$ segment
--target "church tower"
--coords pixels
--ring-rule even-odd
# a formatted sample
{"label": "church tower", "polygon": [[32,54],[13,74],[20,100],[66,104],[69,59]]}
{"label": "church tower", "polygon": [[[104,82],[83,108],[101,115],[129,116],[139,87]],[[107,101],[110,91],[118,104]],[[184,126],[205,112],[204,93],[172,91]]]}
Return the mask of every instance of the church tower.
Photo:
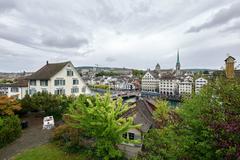
{"label": "church tower", "polygon": [[226,76],[229,80],[230,79],[234,78],[234,68],[235,58],[231,56],[227,56],[229,57],[225,59],[226,69],[225,68],[226,72]]}
{"label": "church tower", "polygon": [[176,75],[179,76],[180,74],[180,66],[181,68],[179,55],[179,51],[178,49],[177,56],[176,69]]}
{"label": "church tower", "polygon": [[154,70],[158,72],[159,74],[161,70],[161,68],[159,64],[158,62],[157,65],[156,65]]}

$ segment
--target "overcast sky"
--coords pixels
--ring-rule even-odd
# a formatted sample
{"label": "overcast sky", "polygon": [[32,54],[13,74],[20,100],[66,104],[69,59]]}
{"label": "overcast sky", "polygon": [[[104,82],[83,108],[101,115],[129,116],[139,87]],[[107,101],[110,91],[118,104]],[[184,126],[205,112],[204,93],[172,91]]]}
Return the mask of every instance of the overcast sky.
{"label": "overcast sky", "polygon": [[180,53],[180,60],[182,68],[214,68],[218,69],[224,65],[224,60],[228,53],[240,61],[240,0],[47,0],[0,0],[0,71],[8,72],[33,71],[38,69],[48,61],[50,62],[72,61],[75,66],[95,65],[104,66],[127,67],[145,69],[152,68],[158,63],[164,68],[174,68],[176,61],[176,55],[179,47]]}

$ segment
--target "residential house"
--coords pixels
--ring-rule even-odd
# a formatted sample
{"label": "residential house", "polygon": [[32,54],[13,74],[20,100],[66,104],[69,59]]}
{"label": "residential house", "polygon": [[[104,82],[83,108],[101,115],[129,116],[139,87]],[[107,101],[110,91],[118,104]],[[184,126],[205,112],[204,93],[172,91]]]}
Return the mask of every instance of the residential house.
{"label": "residential house", "polygon": [[48,62],[40,69],[28,77],[28,86],[29,94],[31,95],[38,92],[47,92],[52,94],[56,94],[60,95],[63,94],[68,96],[73,95],[77,96],[81,94],[90,94],[91,92],[87,85],[84,82],[77,71],[74,67],[72,63],[69,61],[70,62],[56,63],[48,63]]}
{"label": "residential house", "polygon": [[26,79],[22,78],[18,78],[16,82],[7,84],[0,84],[0,95],[5,95],[9,97],[14,97],[18,99],[21,99],[25,97],[25,96],[28,92],[28,84]]}
{"label": "residential house", "polygon": [[139,143],[136,144],[132,143],[124,143],[119,145],[119,148],[125,153],[127,158],[132,158],[136,156],[140,151],[141,153],[142,146],[142,142],[144,133],[147,133],[151,128],[155,127],[155,122],[153,118],[153,112],[156,108],[155,103],[156,102],[151,99],[141,99],[137,101],[135,107],[131,108],[127,113],[123,115],[123,117],[134,116],[134,124],[139,124],[142,126],[138,129],[132,129],[123,135],[124,138],[131,140],[139,140]]}

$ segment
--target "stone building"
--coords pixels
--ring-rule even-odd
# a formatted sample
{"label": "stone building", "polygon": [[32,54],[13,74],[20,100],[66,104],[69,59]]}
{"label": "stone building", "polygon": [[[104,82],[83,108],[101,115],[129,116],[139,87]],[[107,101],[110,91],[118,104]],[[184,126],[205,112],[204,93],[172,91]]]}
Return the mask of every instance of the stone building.
{"label": "stone building", "polygon": [[234,68],[235,58],[231,56],[227,56],[229,57],[225,59],[226,69],[225,67],[226,76],[229,80],[230,79],[234,78]]}

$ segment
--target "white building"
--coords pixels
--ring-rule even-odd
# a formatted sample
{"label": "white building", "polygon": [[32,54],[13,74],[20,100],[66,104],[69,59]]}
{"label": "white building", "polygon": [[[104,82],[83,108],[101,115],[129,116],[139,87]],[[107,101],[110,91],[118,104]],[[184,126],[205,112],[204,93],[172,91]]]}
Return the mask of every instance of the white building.
{"label": "white building", "polygon": [[179,93],[181,95],[191,95],[192,93],[192,88],[193,82],[187,81],[182,81],[178,83]]}
{"label": "white building", "polygon": [[201,77],[195,80],[195,93],[198,94],[203,86],[207,84],[209,82],[207,80]]}
{"label": "white building", "polygon": [[159,92],[159,73],[155,71],[152,71],[148,70],[145,74],[142,79],[142,91],[147,92]]}
{"label": "white building", "polygon": [[47,92],[53,94],[57,94],[59,95],[64,94],[68,96],[73,95],[77,96],[81,94],[90,94],[91,92],[87,85],[84,82],[75,68],[71,62],[55,63],[51,63],[51,64],[47,62],[47,64],[37,71],[30,76],[28,78],[28,86],[29,94],[31,95],[37,92]]}
{"label": "white building", "polygon": [[28,88],[27,81],[25,79],[19,78],[16,83],[8,84],[1,84],[0,87],[0,95],[5,95],[9,97],[14,97],[18,99],[21,99],[25,97],[25,96],[28,92]]}
{"label": "white building", "polygon": [[162,95],[170,96],[174,96],[178,90],[177,85],[177,79],[173,77],[161,77],[159,81],[159,93]]}

